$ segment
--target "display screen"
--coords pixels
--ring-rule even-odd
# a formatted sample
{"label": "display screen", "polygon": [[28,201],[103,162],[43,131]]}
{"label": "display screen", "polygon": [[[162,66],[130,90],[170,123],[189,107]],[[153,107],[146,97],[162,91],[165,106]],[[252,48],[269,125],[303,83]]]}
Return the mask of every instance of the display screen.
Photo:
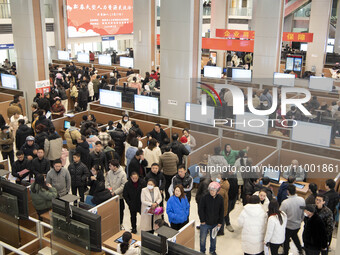
{"label": "display screen", "polygon": [[58,51],[58,59],[61,60],[69,60],[69,53],[66,51]]}
{"label": "display screen", "polygon": [[204,66],[204,77],[217,78],[221,78],[222,70],[222,68],[221,67],[209,66]]}
{"label": "display screen", "polygon": [[87,53],[78,53],[77,56],[77,61],[80,62],[85,63],[89,63],[89,54]]}
{"label": "display screen", "polygon": [[326,91],[331,92],[333,88],[333,79],[331,78],[321,77],[315,76],[311,76],[309,82],[309,88],[312,89]]}
{"label": "display screen", "polygon": [[266,135],[268,134],[268,116],[264,116],[256,115],[245,111],[244,115],[236,115],[236,122],[235,129],[243,131]]}
{"label": "display screen", "polygon": [[131,34],[133,31],[133,0],[89,0],[85,1],[81,0],[67,0],[67,10],[68,32],[68,37],[78,37],[99,36],[106,35],[127,34]]}
{"label": "display screen", "polygon": [[294,71],[300,72],[302,67],[302,58],[294,58]]}
{"label": "display screen", "polygon": [[328,39],[327,42],[328,45],[334,45],[335,43],[335,39]]}
{"label": "display screen", "polygon": [[275,169],[267,167],[265,167],[264,170],[263,177],[267,177],[271,180],[279,182],[280,180],[280,169],[275,170]]}
{"label": "display screen", "polygon": [[2,87],[5,88],[14,89],[18,89],[17,80],[17,78],[13,75],[12,75],[1,73],[1,79]]}
{"label": "display screen", "polygon": [[159,99],[156,97],[143,96],[139,95],[134,95],[134,110],[136,111],[143,112],[151,114],[159,115]]}
{"label": "display screen", "polygon": [[295,77],[295,75],[293,74],[278,73],[274,73],[274,85],[281,86],[285,86],[294,87]]}
{"label": "display screen", "polygon": [[330,145],[332,127],[331,126],[312,123],[308,122],[298,121],[296,126],[292,128],[292,135],[291,139],[294,141],[310,144],[327,147],[331,146]]}
{"label": "display screen", "polygon": [[332,45],[327,45],[326,52],[329,53],[333,53],[334,51],[334,46]]}
{"label": "display screen", "polygon": [[101,65],[112,65],[111,56],[109,55],[99,55],[98,58],[98,63]]}
{"label": "display screen", "polygon": [[66,121],[65,119],[64,124],[64,129],[69,129],[70,127],[70,121]]}
{"label": "display screen", "polygon": [[306,43],[301,43],[300,46],[300,51],[305,51],[306,52],[308,48],[308,44]]}
{"label": "display screen", "polygon": [[198,104],[186,103],[185,116],[185,120],[188,121],[205,124],[210,125],[215,125],[214,120],[215,108],[210,106],[207,106],[207,110],[206,114],[203,115],[202,112],[202,106]]}
{"label": "display screen", "polygon": [[245,82],[251,82],[252,80],[252,72],[251,70],[239,69],[236,68],[232,69],[232,80],[236,81]]}
{"label": "display screen", "polygon": [[129,67],[133,68],[133,58],[125,57],[120,57],[120,65],[121,67],[125,67],[129,68]]}
{"label": "display screen", "polygon": [[122,108],[122,94],[121,92],[113,91],[108,90],[100,89],[99,94],[100,100],[100,104],[103,105],[119,108]]}
{"label": "display screen", "polygon": [[289,71],[293,70],[294,66],[294,58],[292,57],[287,57],[286,60],[286,68],[284,69],[289,70],[291,70]]}

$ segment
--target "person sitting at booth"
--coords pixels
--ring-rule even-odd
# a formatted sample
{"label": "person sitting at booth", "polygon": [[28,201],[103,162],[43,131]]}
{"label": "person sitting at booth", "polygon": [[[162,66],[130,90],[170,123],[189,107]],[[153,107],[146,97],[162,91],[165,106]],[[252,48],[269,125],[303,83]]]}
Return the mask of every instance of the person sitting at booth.
{"label": "person sitting at booth", "polygon": [[54,104],[53,104],[51,108],[52,118],[55,119],[63,117],[65,112],[66,111],[64,106],[63,105],[62,103],[61,105],[61,101],[60,97],[55,97],[55,101],[56,100]]}
{"label": "person sitting at booth", "polygon": [[293,176],[289,176],[286,182],[283,182],[280,186],[279,191],[278,189],[277,199],[280,205],[284,200],[288,198],[288,187],[290,184],[294,184],[296,181],[295,177]]}
{"label": "person sitting at booth", "polygon": [[296,180],[297,181],[304,181],[306,177],[305,175],[305,171],[302,167],[297,160],[292,160],[291,164],[288,170],[283,172],[282,174],[283,178],[288,179],[289,176],[293,176]]}
{"label": "person sitting at booth", "polygon": [[40,174],[38,174],[35,178],[35,180],[30,189],[31,191],[31,197],[33,205],[37,212],[39,218],[42,222],[41,214],[42,214],[49,211],[52,207],[52,199],[56,198],[58,194],[56,188],[52,187],[50,183],[46,183],[44,175]]}
{"label": "person sitting at booth", "polygon": [[124,233],[122,236],[122,240],[123,242],[118,244],[117,248],[117,252],[120,254],[131,255],[139,255],[140,253],[140,248],[136,245],[131,245],[132,238],[132,234],[129,232],[124,232]]}
{"label": "person sitting at booth", "polygon": [[137,78],[135,77],[133,77],[132,80],[132,82],[129,82],[128,87],[133,88],[137,88],[137,94],[139,95],[141,94],[142,86],[140,82],[137,82]]}

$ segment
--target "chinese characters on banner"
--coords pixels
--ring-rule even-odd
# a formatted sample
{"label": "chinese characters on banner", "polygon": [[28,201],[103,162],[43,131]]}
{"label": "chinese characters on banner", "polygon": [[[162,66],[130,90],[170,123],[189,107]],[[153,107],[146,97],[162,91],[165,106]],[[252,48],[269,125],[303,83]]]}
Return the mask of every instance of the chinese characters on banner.
{"label": "chinese characters on banner", "polygon": [[128,34],[133,33],[133,0],[89,0],[85,1],[81,0],[67,0],[68,31],[68,37],[74,37],[97,36],[103,35]]}
{"label": "chinese characters on banner", "polygon": [[286,41],[301,42],[313,42],[313,33],[303,33],[287,32],[283,32],[282,41]]}

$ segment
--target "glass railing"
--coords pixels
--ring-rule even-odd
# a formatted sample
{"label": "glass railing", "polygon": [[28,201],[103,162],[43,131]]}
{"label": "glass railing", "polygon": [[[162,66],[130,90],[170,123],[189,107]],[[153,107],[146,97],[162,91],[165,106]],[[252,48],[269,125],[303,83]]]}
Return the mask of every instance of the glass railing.
{"label": "glass railing", "polygon": [[203,9],[203,16],[210,16],[211,14],[211,7],[209,6],[204,6]]}
{"label": "glass railing", "polygon": [[10,5],[9,3],[0,3],[0,19],[7,19],[11,18]]}
{"label": "glass railing", "polygon": [[311,3],[308,4],[294,13],[294,17],[310,17],[311,7]]}
{"label": "glass railing", "polygon": [[252,8],[244,7],[246,8],[230,8],[229,11],[229,16],[240,16],[251,17],[252,15]]}

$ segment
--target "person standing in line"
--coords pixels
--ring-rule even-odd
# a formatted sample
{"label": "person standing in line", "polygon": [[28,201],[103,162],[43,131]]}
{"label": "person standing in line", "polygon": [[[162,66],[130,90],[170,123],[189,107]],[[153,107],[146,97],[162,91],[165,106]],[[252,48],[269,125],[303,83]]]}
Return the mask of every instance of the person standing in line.
{"label": "person standing in line", "polygon": [[49,160],[45,158],[45,154],[44,149],[38,149],[37,152],[37,157],[32,160],[31,166],[30,170],[31,169],[34,175],[35,176],[37,176],[39,174],[41,174],[46,175],[50,170],[50,162]]}
{"label": "person standing in line", "polygon": [[33,135],[32,129],[25,124],[25,120],[21,119],[19,119],[18,122],[18,129],[16,133],[15,141],[16,145],[16,149],[19,150],[24,143],[26,142],[26,138]]}
{"label": "person standing in line", "polygon": [[260,204],[260,200],[258,196],[252,195],[249,200],[248,204],[244,206],[244,208],[240,215],[238,219],[238,223],[241,228],[242,226],[242,248],[244,252],[244,255],[264,255],[264,243],[263,243],[265,231],[266,215]]}
{"label": "person standing in line", "polygon": [[[199,173],[200,181],[197,189],[195,198],[197,206],[197,214],[199,211],[199,205],[202,197],[209,193],[208,187],[209,185],[212,181],[209,172],[203,171],[200,169]],[[195,227],[198,229],[200,229],[200,225],[199,225]]]}
{"label": "person standing in line", "polygon": [[276,199],[274,199],[269,203],[267,215],[268,219],[265,237],[264,240],[264,244],[270,247],[271,255],[278,255],[278,252],[279,248],[283,243],[285,239],[285,232],[287,221],[287,216],[284,212],[279,210],[279,205]]}
{"label": "person standing in line", "polygon": [[3,160],[9,159],[11,166],[13,165],[14,161],[14,154],[13,147],[14,139],[13,135],[8,126],[3,126],[1,127],[0,140],[0,148]]}
{"label": "person standing in line", "polygon": [[124,187],[127,180],[126,174],[122,166],[121,167],[118,161],[114,159],[110,161],[109,166],[110,172],[109,170],[106,176],[105,185],[109,190],[110,190],[113,197],[117,195],[119,196],[120,200],[120,220],[121,230],[124,230],[123,223],[125,204],[124,205],[123,193]]}
{"label": "person standing in line", "polygon": [[54,163],[53,167],[47,174],[46,179],[46,183],[48,183],[52,185],[52,187],[56,188],[58,195],[58,197],[61,197],[67,195],[70,189],[71,185],[71,177],[69,171],[62,167],[62,163],[60,159],[54,161]]}
{"label": "person standing in line", "polygon": [[61,158],[62,154],[63,140],[60,135],[56,132],[54,127],[50,128],[48,137],[45,140],[44,145],[46,157],[49,161],[50,160],[52,164],[54,160],[59,159]]}
{"label": "person standing in line", "polygon": [[239,193],[237,175],[231,172],[227,172],[226,175],[228,181],[230,186],[229,188],[228,195],[228,209],[227,214],[225,217],[225,221],[226,227],[229,232],[234,232],[234,230],[231,224],[230,219],[230,212],[234,209],[236,202],[238,198],[238,191]]}
{"label": "person standing in line", "polygon": [[326,192],[324,195],[325,195],[327,203],[326,204],[327,207],[331,210],[333,214],[333,218],[335,219],[336,211],[336,206],[338,205],[339,201],[339,195],[335,190],[335,186],[336,184],[334,180],[332,179],[328,179],[325,184]]}
{"label": "person standing in line", "polygon": [[188,223],[190,209],[190,205],[188,201],[182,185],[180,184],[175,186],[174,191],[174,195],[170,197],[167,203],[166,211],[172,228],[178,231]]}
{"label": "person standing in line", "polygon": [[85,136],[81,136],[81,137],[77,139],[77,146],[75,151],[81,155],[81,160],[89,169],[90,165],[90,154],[89,145],[87,141]]}
{"label": "person standing in line", "polygon": [[23,174],[23,173],[20,172],[24,170],[29,170],[31,165],[31,161],[24,157],[24,155],[23,151],[20,150],[16,152],[17,160],[13,163],[12,168],[12,176],[17,178],[16,181],[17,184],[21,184],[21,181],[30,175],[30,171],[27,172]]}
{"label": "person standing in line", "polygon": [[316,213],[315,206],[311,205],[301,206],[304,210],[304,214],[307,218],[304,228],[303,235],[302,234],[304,244],[304,248],[306,255],[319,255],[323,251],[327,251],[327,237],[326,228],[321,218]]}
{"label": "person standing in line", "polygon": [[78,94],[78,106],[82,109],[80,110],[85,111],[87,110],[87,106],[88,102],[89,92],[84,83],[81,83],[80,88]]}
{"label": "person standing in line", "polygon": [[205,254],[206,248],[206,239],[209,231],[210,235],[210,247],[209,251],[211,255],[216,255],[216,238],[217,237],[213,238],[212,233],[214,228],[217,227],[217,229],[221,228],[223,223],[224,206],[224,202],[222,197],[218,193],[220,186],[217,182],[211,182],[208,187],[209,193],[202,197],[200,201],[199,208],[199,216],[201,224],[200,227],[200,251]]}
{"label": "person standing in line", "polygon": [[101,141],[97,141],[95,144],[95,148],[94,149],[90,154],[90,168],[91,168],[95,165],[101,166],[100,167],[101,171],[105,172],[106,170],[107,172],[106,165],[107,165],[106,161],[106,157],[104,152],[103,151],[103,147]]}
{"label": "person standing in line", "polygon": [[289,255],[289,247],[290,239],[292,239],[299,252],[300,255],[303,254],[302,247],[298,235],[297,235],[300,229],[304,216],[303,209],[299,208],[305,205],[305,200],[301,197],[297,196],[296,192],[296,188],[293,184],[289,184],[288,189],[288,198],[282,202],[281,207],[280,205],[280,210],[286,213],[287,217],[287,223],[285,236],[284,247],[284,255]]}
{"label": "person standing in line", "polygon": [[135,172],[131,172],[131,174],[129,180],[125,184],[123,192],[123,196],[125,200],[129,207],[130,213],[130,217],[132,229],[131,232],[134,234],[138,233],[137,232],[137,213],[141,213],[141,193],[142,189],[146,186],[145,182],[141,177],[140,179],[139,174]]}
{"label": "person standing in line", "polygon": [[73,195],[77,195],[77,190],[78,192],[80,197],[80,201],[84,203],[84,198],[85,186],[89,177],[90,177],[90,173],[87,167],[84,163],[81,162],[81,157],[79,153],[77,153],[73,155],[73,163],[70,164],[68,168],[71,178],[71,185],[72,193]]}
{"label": "person standing in line", "polygon": [[145,159],[148,161],[148,165],[146,169],[146,172],[149,173],[152,165],[155,163],[159,164],[159,158],[162,154],[160,149],[157,145],[157,140],[153,138],[150,141],[149,139],[149,143],[147,147],[145,147],[144,152]]}
{"label": "person standing in line", "polygon": [[70,128],[68,128],[65,132],[64,136],[66,140],[67,144],[67,148],[69,149],[69,159],[70,163],[73,162],[73,154],[75,154],[76,150],[77,140],[81,138],[81,135],[79,131],[76,127],[76,124],[74,120],[73,119],[70,123]]}
{"label": "person standing in line", "polygon": [[172,178],[170,188],[169,186],[169,191],[170,195],[172,195],[174,191],[174,188],[178,185],[182,185],[183,188],[186,196],[189,203],[190,205],[191,197],[191,191],[193,187],[193,179],[190,175],[183,164],[178,167],[178,173]]}

